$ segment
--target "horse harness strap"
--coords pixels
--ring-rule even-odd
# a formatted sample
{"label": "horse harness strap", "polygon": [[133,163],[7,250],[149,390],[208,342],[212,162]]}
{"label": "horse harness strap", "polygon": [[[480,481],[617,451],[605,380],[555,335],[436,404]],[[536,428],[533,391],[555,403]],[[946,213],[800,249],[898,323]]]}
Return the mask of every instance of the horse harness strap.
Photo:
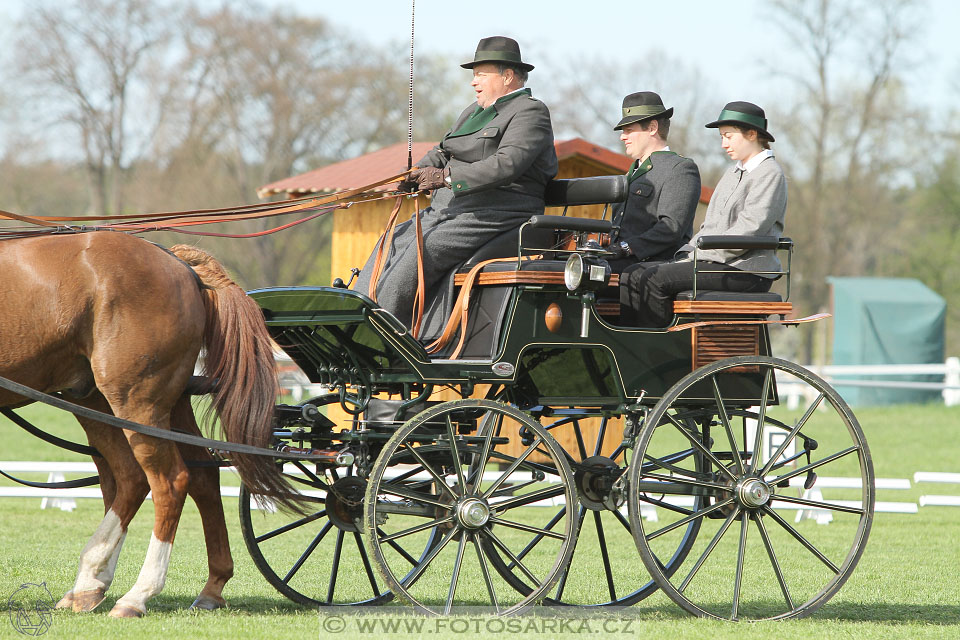
{"label": "horse harness strap", "polygon": [[65,410],[78,416],[94,420],[113,427],[129,430],[145,435],[182,444],[220,451],[250,455],[263,455],[279,459],[309,461],[324,458],[309,453],[283,452],[251,445],[226,442],[181,432],[177,432],[144,425],[75,404],[54,396],[36,390],[0,376],[0,387],[34,401]]}
{"label": "horse harness strap", "polygon": [[[450,342],[459,329],[460,337],[456,347],[449,357],[456,360],[465,344],[469,315],[469,302],[473,287],[484,268],[489,264],[519,260],[515,256],[505,258],[494,258],[479,262],[469,270],[461,286],[460,291],[454,303],[451,313],[440,337],[426,347],[427,354],[433,354],[438,352]],[[525,260],[536,259],[540,256],[528,256],[520,259]]]}

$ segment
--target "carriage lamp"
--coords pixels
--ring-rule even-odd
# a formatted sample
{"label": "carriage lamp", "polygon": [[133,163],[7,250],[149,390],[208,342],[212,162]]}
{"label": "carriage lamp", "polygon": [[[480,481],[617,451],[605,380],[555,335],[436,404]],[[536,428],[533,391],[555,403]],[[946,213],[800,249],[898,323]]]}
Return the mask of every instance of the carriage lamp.
{"label": "carriage lamp", "polygon": [[611,274],[609,263],[599,257],[574,253],[568,259],[564,268],[564,282],[569,291],[574,291],[581,288],[594,291],[605,287],[609,282]]}

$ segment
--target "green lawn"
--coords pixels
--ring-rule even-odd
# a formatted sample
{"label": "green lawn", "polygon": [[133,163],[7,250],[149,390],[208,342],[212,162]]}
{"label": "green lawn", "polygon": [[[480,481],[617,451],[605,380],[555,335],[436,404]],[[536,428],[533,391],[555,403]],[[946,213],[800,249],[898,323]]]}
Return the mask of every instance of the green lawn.
{"label": "green lawn", "polygon": [[[135,581],[150,536],[152,503],[147,502],[128,533],[113,588],[101,609],[91,614],[56,613],[46,638],[162,637],[166,638],[379,636],[384,637],[512,636],[542,638],[588,633],[612,637],[727,638],[742,640],[757,638],[960,638],[960,582],[957,578],[960,531],[960,508],[922,507],[918,515],[877,514],[866,552],[846,586],[810,619],[777,623],[735,624],[693,619],[659,593],[629,609],[598,618],[580,619],[574,613],[542,611],[516,621],[467,615],[441,620],[405,617],[403,607],[394,603],[378,609],[340,609],[321,613],[295,605],[276,592],[256,570],[240,538],[236,499],[225,500],[236,572],[225,593],[231,608],[214,613],[194,613],[186,610],[206,578],[205,553],[198,515],[191,502],[186,506],[164,592],[152,601],[146,619],[120,622],[105,615],[112,603]],[[45,583],[56,600],[71,586],[80,550],[103,514],[98,501],[84,500],[73,513],[39,509],[39,499],[7,499],[0,501],[0,593],[4,602],[23,582]],[[858,410],[857,414],[871,446],[877,477],[912,478],[913,471],[958,471],[960,455],[957,434],[960,410],[937,406]],[[0,459],[49,460],[83,460],[81,456],[63,453],[6,423],[1,432]],[[64,437],[82,440],[82,433],[72,420],[39,407],[23,412]],[[915,500],[923,493],[958,493],[958,486],[916,485],[909,491],[878,491],[878,500],[898,501]],[[21,637],[5,617],[0,623],[0,638]],[[632,569],[643,576],[643,567],[638,556]]]}

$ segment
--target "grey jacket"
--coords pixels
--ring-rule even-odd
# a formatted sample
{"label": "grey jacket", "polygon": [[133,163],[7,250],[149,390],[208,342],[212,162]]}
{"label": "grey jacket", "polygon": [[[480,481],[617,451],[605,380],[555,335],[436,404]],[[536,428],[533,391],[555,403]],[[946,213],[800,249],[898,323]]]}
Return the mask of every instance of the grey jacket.
{"label": "grey jacket", "polygon": [[[719,235],[782,236],[787,202],[787,181],[780,166],[773,157],[767,157],[751,171],[744,173],[734,167],[723,174],[709,203],[704,222],[698,232],[680,252],[692,252],[699,236]],[[725,263],[745,271],[781,271],[781,264],[774,250],[705,250],[697,252],[697,259]],[[776,274],[757,274],[776,279]]]}
{"label": "grey jacket", "polygon": [[669,151],[659,151],[653,153],[632,172],[627,201],[613,208],[612,221],[621,227],[615,240],[626,241],[637,261],[666,261],[672,259],[677,250],[690,240],[693,230],[693,223],[701,188],[700,174],[694,161]]}
{"label": "grey jacket", "polygon": [[451,187],[436,190],[432,207],[453,214],[463,211],[501,210],[543,213],[544,193],[547,182],[557,174],[558,167],[550,115],[545,104],[531,96],[528,88],[517,95],[505,96],[490,107],[492,119],[485,119],[479,127],[461,128],[478,107],[475,103],[464,110],[441,143],[418,161],[417,166],[450,167]]}

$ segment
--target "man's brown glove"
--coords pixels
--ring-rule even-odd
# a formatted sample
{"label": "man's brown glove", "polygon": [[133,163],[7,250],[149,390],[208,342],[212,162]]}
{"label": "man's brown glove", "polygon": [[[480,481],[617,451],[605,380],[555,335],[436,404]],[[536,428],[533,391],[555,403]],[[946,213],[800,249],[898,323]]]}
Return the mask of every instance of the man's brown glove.
{"label": "man's brown glove", "polygon": [[446,186],[445,178],[449,176],[449,168],[443,169],[429,166],[415,170],[410,174],[409,179],[414,180],[418,183],[419,189],[425,191],[436,189]]}

